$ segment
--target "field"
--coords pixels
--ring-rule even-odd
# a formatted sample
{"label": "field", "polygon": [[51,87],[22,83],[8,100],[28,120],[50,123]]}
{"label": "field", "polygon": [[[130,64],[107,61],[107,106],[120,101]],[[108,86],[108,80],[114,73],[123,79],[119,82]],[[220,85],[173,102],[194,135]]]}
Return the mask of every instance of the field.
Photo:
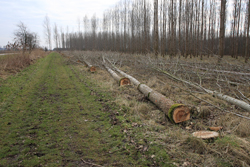
{"label": "field", "polygon": [[[156,60],[153,55],[135,55],[110,52],[67,52],[63,54],[70,59],[68,60],[74,63],[82,69],[87,70],[81,63],[76,63],[79,59],[82,63],[84,59],[94,66],[98,67],[96,74],[89,77],[95,80],[102,87],[107,87],[113,94],[116,98],[116,103],[129,108],[127,116],[139,119],[142,124],[148,127],[143,138],[151,137],[155,138],[153,142],[161,143],[162,147],[178,165],[188,164],[200,166],[202,163],[206,166],[243,166],[250,163],[249,154],[250,127],[249,112],[237,106],[215,97],[202,90],[185,83],[178,81],[171,76],[190,82],[203,88],[218,92],[243,101],[249,105],[250,93],[249,63],[245,64],[243,59],[234,59],[229,56],[223,57],[223,63],[218,65],[216,56],[204,57],[200,61],[200,57],[192,58],[175,57],[171,58],[167,56],[163,58],[159,56]],[[105,69],[102,64],[103,62],[103,57],[107,58],[112,64],[133,77],[176,102],[185,104],[196,109],[192,114],[192,119],[184,123],[176,125],[171,124],[160,110],[145,97],[132,85],[124,88],[120,88],[117,83]],[[220,138],[210,143],[206,141],[200,140],[193,138],[191,134],[198,130],[207,130],[210,127],[224,127],[220,133]],[[154,69],[160,69],[160,72]]]}
{"label": "field", "polygon": [[[216,91],[241,100],[249,104],[250,95],[249,64],[245,64],[243,59],[236,60],[225,56],[222,64],[218,65],[216,57],[205,58],[201,61],[199,57],[195,58],[169,57],[160,57],[156,59],[151,55],[135,55],[110,52],[73,52],[52,53],[44,58],[37,60],[28,67],[0,80],[0,135],[0,166],[246,166],[250,165],[250,115],[248,111],[217,98],[203,91],[173,78],[173,76],[210,90]],[[103,60],[103,56],[117,67],[177,103],[183,103],[193,108],[190,120],[179,124],[173,124],[166,118],[162,111],[151,102],[132,84],[127,86],[119,87],[118,82],[113,79],[103,66]],[[212,126],[216,127],[223,126],[219,138],[211,140],[204,140],[193,137],[192,133],[198,130],[204,130]],[[89,68],[80,63],[85,60],[98,69],[95,73],[89,72]]]}

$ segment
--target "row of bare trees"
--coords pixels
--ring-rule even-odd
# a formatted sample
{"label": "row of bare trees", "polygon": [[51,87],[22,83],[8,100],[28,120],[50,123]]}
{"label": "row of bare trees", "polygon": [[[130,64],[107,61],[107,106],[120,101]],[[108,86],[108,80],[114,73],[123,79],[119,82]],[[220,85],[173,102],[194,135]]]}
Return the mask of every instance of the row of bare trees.
{"label": "row of bare trees", "polygon": [[[63,48],[83,50],[107,50],[134,53],[144,53],[153,52],[157,55],[160,54],[163,56],[167,54],[171,56],[180,55],[187,57],[198,56],[205,56],[219,54],[219,62],[224,55],[230,55],[235,58],[239,56],[244,56],[246,61],[249,59],[249,31],[250,13],[249,4],[250,0],[220,0],[220,2],[216,0],[154,0],[154,2],[147,0],[121,0],[115,7],[108,10],[103,13],[103,17],[100,19],[93,15],[91,19],[86,16],[82,20],[78,20],[78,32],[63,32],[62,27],[60,33],[55,23],[53,30],[53,35],[56,48]],[[49,45],[51,42],[51,30],[49,30],[47,24],[49,21],[46,15],[44,23],[46,34],[46,38]],[[229,10],[229,3],[233,3],[233,10]]]}

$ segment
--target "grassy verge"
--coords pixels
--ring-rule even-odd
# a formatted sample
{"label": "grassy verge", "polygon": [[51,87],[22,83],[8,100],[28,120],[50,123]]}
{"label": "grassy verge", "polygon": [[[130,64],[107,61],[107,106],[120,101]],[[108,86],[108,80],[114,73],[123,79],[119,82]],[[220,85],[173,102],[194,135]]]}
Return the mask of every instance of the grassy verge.
{"label": "grassy verge", "polygon": [[36,49],[31,52],[31,53],[26,52],[26,53],[19,52],[13,53],[11,53],[7,55],[0,56],[0,79],[4,79],[8,78],[11,74],[15,74],[25,68],[32,64],[38,59],[45,56],[47,53],[42,50],[38,49]]}
{"label": "grassy verge", "polygon": [[[130,131],[130,136],[139,136],[133,140],[129,140],[127,134],[124,130],[125,125],[132,126],[126,122],[132,122],[129,120],[125,120],[122,116],[126,108],[123,110],[111,101],[111,94],[105,94],[99,89],[95,89],[94,83],[86,79],[84,75],[80,75],[79,71],[73,66],[67,65],[61,56],[56,53],[52,53],[46,57],[38,60],[36,63],[30,66],[17,75],[1,81],[0,92],[0,158],[0,166],[80,166],[92,164],[99,164],[107,166],[128,166],[158,164],[163,163],[167,166],[170,166],[168,155],[153,144],[150,148],[148,143],[141,138],[140,130],[134,131]],[[138,148],[133,143],[138,142]],[[156,158],[153,158],[157,155],[161,155]],[[141,127],[136,125],[138,129]]]}

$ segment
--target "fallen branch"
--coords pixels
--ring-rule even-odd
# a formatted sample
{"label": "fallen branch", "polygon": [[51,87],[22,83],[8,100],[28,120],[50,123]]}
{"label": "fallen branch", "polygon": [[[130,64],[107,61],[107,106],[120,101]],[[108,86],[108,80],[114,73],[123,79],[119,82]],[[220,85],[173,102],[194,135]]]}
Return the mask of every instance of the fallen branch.
{"label": "fallen branch", "polygon": [[[205,100],[200,98],[195,95],[189,90],[184,89],[176,85],[174,85],[170,83],[171,86],[176,87],[182,90],[183,91],[187,92],[187,93],[195,98],[196,98],[214,107],[221,111],[229,113],[240,117],[243,118],[250,120],[250,117],[247,117],[233,112],[226,110],[223,109]],[[166,83],[164,82],[160,81],[164,84]]]}
{"label": "fallen branch", "polygon": [[250,73],[246,73],[231,71],[220,70],[212,69],[197,67],[189,66],[189,67],[196,68],[201,70],[210,71],[222,73],[226,73],[238,75],[245,75],[250,76]]}
{"label": "fallen branch", "polygon": [[[250,120],[250,118],[236,113],[229,111],[223,109],[205,100],[198,97],[191,93],[191,91],[189,91],[182,89],[187,92],[194,97],[212,106],[220,110],[221,111],[229,113],[240,117],[243,118]],[[180,87],[177,88],[180,88],[181,89]]]}
{"label": "fallen branch", "polygon": [[250,111],[250,106],[249,104],[245,102],[234,98],[226,95],[224,95],[221,93],[215,92],[217,91],[212,91],[208,89],[201,87],[203,86],[197,85],[196,85],[190,82],[176,77],[177,76],[172,75],[165,71],[161,70],[157,68],[153,68],[160,72],[164,73],[165,74],[171,78],[175,80],[180,81],[200,90],[202,90],[209,94],[210,94],[215,97],[217,97],[230,103],[240,107],[248,111]]}

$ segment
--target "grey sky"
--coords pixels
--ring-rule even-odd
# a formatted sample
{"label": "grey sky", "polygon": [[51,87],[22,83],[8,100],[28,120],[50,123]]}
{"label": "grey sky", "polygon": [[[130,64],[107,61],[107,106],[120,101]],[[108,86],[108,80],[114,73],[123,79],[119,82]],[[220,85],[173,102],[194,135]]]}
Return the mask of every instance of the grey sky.
{"label": "grey sky", "polygon": [[21,21],[28,27],[31,32],[37,32],[40,38],[40,45],[44,46],[43,21],[46,14],[49,16],[51,25],[57,24],[59,29],[62,27],[65,30],[68,25],[69,27],[69,31],[72,31],[72,29],[76,30],[77,25],[77,21],[80,17],[81,22],[86,13],[90,18],[95,12],[98,17],[102,17],[103,12],[116,4],[120,0],[0,0],[0,46],[7,45],[8,41],[12,42],[13,37],[13,33],[16,29],[16,25]]}
{"label": "grey sky", "polygon": [[[16,25],[22,21],[28,27],[31,32],[37,32],[40,38],[40,45],[45,47],[44,36],[43,22],[45,16],[48,15],[50,19],[51,27],[56,23],[60,31],[61,26],[65,32],[68,25],[70,33],[72,30],[77,31],[77,23],[80,18],[82,24],[83,17],[87,14],[90,19],[95,13],[97,17],[101,18],[104,11],[116,5],[120,0],[0,0],[0,46],[7,45],[8,41],[12,42],[13,37],[13,33],[16,29]],[[226,32],[229,32],[231,12],[232,12],[232,4],[233,0],[228,0],[228,5],[227,10],[229,14],[228,17],[227,24],[228,24]],[[216,0],[218,5],[220,4],[219,0]],[[243,0],[243,4],[245,4],[245,0]]]}

